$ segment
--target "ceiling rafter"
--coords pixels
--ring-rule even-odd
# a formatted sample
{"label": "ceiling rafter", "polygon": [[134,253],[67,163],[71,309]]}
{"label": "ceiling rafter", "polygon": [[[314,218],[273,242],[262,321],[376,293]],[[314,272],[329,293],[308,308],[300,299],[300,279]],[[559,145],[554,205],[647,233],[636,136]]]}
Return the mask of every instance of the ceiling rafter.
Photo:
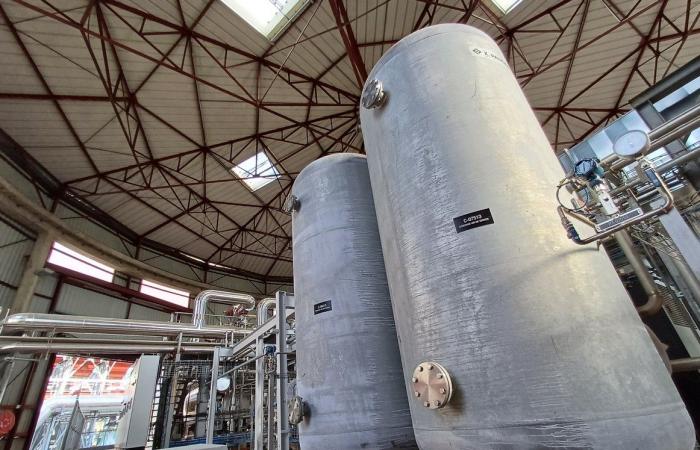
{"label": "ceiling rafter", "polygon": [[[700,11],[691,0],[600,0],[561,0],[553,2],[522,2],[512,14],[504,15],[488,0],[380,0],[369,5],[338,0],[319,0],[306,10],[271,43],[252,35],[240,41],[214,29],[222,11],[215,0],[207,0],[194,9],[190,1],[164,0],[159,9],[122,0],[86,0],[81,7],[62,10],[54,0],[16,0],[2,4],[3,15],[41,89],[0,88],[0,98],[23,109],[45,102],[54,110],[85,161],[85,169],[60,178],[58,197],[70,195],[114,215],[133,204],[152,216],[134,233],[135,241],[160,245],[163,235],[179,235],[178,248],[212,264],[234,264],[233,270],[265,280],[289,278],[291,220],[280,211],[296,176],[309,161],[334,152],[363,152],[357,109],[361,87],[378,55],[412,30],[446,21],[466,23],[485,29],[497,41],[526,93],[537,92],[544,80],[552,85],[532,103],[555,148],[573,144],[628,110],[625,101],[633,87],[652,85],[688,59],[689,45],[700,32]],[[243,159],[264,151],[281,176],[261,191],[253,191],[230,170]],[[98,84],[88,89],[64,89],[44,62],[46,50]],[[82,38],[84,55],[58,41],[46,40],[35,23],[59,27]],[[625,39],[635,43],[616,50],[585,77],[578,72],[592,52]],[[179,80],[178,109],[171,112],[153,94],[164,87],[165,80]],[[80,120],[82,109],[106,114],[87,125]],[[6,13],[20,9],[26,13],[14,25]],[[615,90],[604,100],[591,101],[597,90]],[[127,230],[132,218],[122,216]],[[41,151],[30,147],[25,152]]]}

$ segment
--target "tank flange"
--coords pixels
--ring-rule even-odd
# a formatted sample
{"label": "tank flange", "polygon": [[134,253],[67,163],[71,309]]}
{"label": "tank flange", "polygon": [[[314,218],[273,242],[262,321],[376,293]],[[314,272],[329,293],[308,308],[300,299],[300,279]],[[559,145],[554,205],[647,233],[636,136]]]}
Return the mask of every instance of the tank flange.
{"label": "tank flange", "polygon": [[448,404],[452,395],[452,381],[449,372],[441,365],[435,362],[422,362],[415,369],[411,380],[411,384],[413,391],[413,396],[415,400],[420,402],[425,407],[429,409],[438,409],[442,408]]}

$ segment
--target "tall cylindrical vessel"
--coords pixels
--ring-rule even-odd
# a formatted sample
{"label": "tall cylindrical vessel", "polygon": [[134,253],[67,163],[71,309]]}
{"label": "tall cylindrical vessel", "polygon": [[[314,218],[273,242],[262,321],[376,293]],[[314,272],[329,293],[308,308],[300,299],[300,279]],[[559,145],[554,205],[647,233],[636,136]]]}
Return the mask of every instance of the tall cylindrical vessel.
{"label": "tall cylindrical vessel", "polygon": [[321,158],[305,168],[296,179],[291,193],[297,198],[293,219],[293,245],[297,351],[297,389],[307,406],[308,414],[299,425],[301,447],[306,450],[317,450],[410,448],[414,441],[400,358],[365,156],[350,154],[339,154]]}
{"label": "tall cylindrical vessel", "polygon": [[[593,245],[583,248],[569,242],[557,216],[554,188],[563,175],[545,135],[497,45],[484,33],[472,27],[451,24],[429,27],[404,38],[384,55],[370,74],[363,96],[361,119],[373,191],[408,392],[419,391],[429,394],[432,404],[419,397],[410,399],[415,435],[421,449],[447,449],[690,449],[694,443],[692,423],[665,367],[605,253]],[[430,386],[449,378],[452,398],[427,390],[423,373],[443,375],[430,379]]]}

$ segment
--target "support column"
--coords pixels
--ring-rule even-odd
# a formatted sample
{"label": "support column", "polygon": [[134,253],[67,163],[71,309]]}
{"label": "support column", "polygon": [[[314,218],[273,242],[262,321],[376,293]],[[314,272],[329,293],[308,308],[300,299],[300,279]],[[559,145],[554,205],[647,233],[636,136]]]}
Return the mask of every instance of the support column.
{"label": "support column", "polygon": [[12,308],[12,313],[26,312],[30,311],[32,299],[38,282],[38,272],[43,269],[52,247],[53,241],[53,236],[49,233],[44,231],[39,233],[33,247],[25,266],[21,279],[16,292]]}

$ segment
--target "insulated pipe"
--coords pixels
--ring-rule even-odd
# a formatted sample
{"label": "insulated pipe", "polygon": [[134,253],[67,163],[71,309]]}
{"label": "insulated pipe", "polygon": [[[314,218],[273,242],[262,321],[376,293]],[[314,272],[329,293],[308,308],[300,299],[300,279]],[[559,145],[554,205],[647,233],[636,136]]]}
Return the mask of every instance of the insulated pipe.
{"label": "insulated pipe", "polygon": [[640,315],[653,315],[660,311],[663,305],[663,298],[656,286],[656,284],[648,271],[629,234],[625,229],[617,232],[614,236],[618,244],[630,263],[643,289],[647,296],[647,301],[642,305],[636,308]]}
{"label": "insulated pipe", "polygon": [[[159,353],[175,353],[178,349],[177,343],[166,344],[130,345],[122,342],[102,343],[95,343],[91,342],[79,343],[61,342],[55,339],[42,342],[17,342],[4,344],[0,344],[0,353],[61,353],[65,352],[80,353],[103,353],[126,354]],[[186,353],[210,353],[214,351],[214,346],[208,346],[210,347],[182,345],[179,352]]]}
{"label": "insulated pipe", "polygon": [[[686,134],[691,132],[700,125],[700,105],[697,105],[669,121],[652,130],[647,133],[649,138],[650,144],[649,148],[645,154],[662,147]],[[601,164],[614,170],[618,170],[625,166],[636,161],[633,160],[621,160],[617,154],[614,153],[602,159]]]}
{"label": "insulated pipe", "polygon": [[248,311],[252,310],[255,306],[255,299],[251,295],[217,290],[206,290],[199,293],[195,299],[195,303],[192,318],[192,322],[194,326],[201,329],[205,326],[205,317],[207,305],[211,299],[219,303],[234,305],[239,305],[243,304],[247,306]]}
{"label": "insulated pipe", "polygon": [[265,298],[258,304],[257,309],[257,322],[258,326],[263,324],[270,318],[275,315],[273,314],[268,315],[270,309],[276,309],[276,298]]}
{"label": "insulated pipe", "polygon": [[[686,163],[700,157],[700,147],[699,147],[679,157],[665,163],[655,168],[655,169],[658,174],[662,174],[675,167]],[[616,188],[611,191],[611,195],[616,195],[628,189],[633,188],[647,180],[639,177],[628,184]]]}
{"label": "insulated pipe", "polygon": [[191,336],[203,338],[217,338],[221,339],[231,334],[249,334],[250,330],[238,328],[217,327],[211,326],[200,328],[193,325],[168,322],[163,322],[106,318],[52,314],[28,313],[21,313],[8,316],[2,323],[3,330],[18,331],[38,330],[45,331],[84,333],[104,333],[163,336]]}
{"label": "insulated pipe", "polygon": [[700,105],[697,105],[686,111],[675,118],[663,124],[649,132],[649,138],[652,143],[651,149],[659,148],[684,135],[693,131],[700,123]]}
{"label": "insulated pipe", "polygon": [[[91,337],[62,337],[40,336],[0,336],[0,345],[18,343],[16,342],[29,343],[41,343],[45,344],[52,343],[63,343],[79,344],[83,343],[96,344],[112,344],[116,342],[114,338],[99,338],[95,339]],[[161,340],[131,339],[124,339],[121,343],[131,346],[144,345],[162,345],[177,344],[176,340],[169,340],[165,341]],[[218,344],[210,342],[185,342],[183,345],[190,347],[200,347],[202,348],[211,347]]]}

